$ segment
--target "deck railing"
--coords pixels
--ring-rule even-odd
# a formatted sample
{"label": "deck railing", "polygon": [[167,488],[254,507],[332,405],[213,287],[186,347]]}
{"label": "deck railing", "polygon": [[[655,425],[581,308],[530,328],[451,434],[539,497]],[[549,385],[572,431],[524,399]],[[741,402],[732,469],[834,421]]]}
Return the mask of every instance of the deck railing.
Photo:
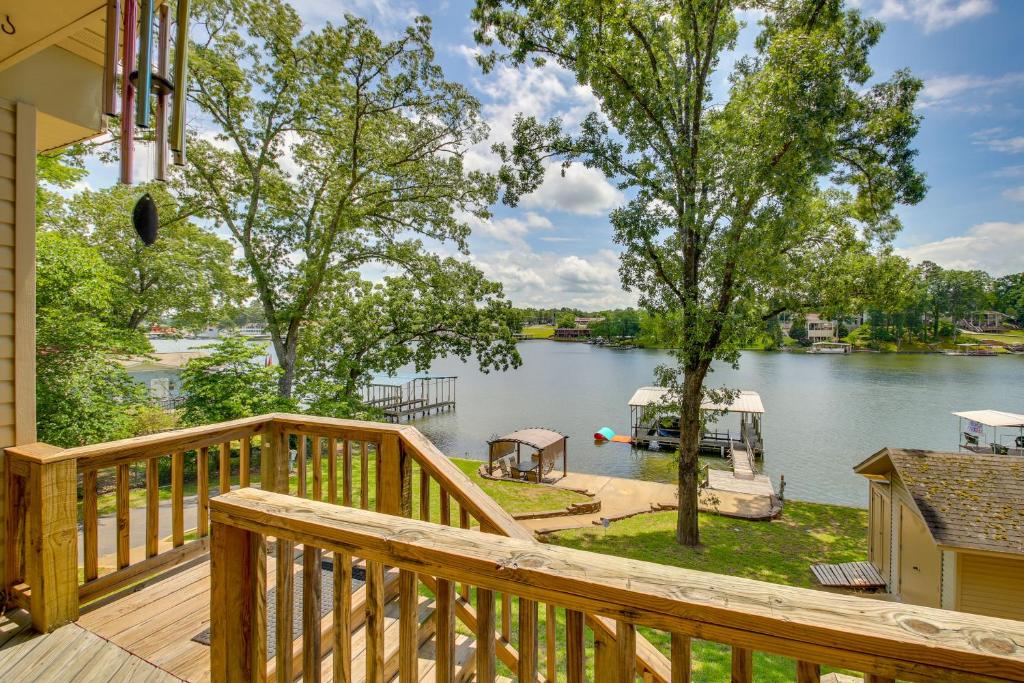
{"label": "deck railing", "polygon": [[[868,681],[983,681],[1024,679],[1024,623],[739,579],[540,544],[524,539],[504,539],[460,529],[245,488],[212,500],[212,680],[261,680],[266,677],[266,538],[303,545],[305,557],[333,556],[336,585],[344,588],[354,556],[365,558],[369,585],[365,680],[375,683],[385,680],[383,622],[372,617],[383,614],[382,574],[385,567],[397,568],[400,600],[398,670],[400,682],[419,681],[419,583],[428,587],[435,602],[434,642],[436,681],[446,683],[456,680],[454,609],[460,586],[467,586],[477,613],[475,633],[480,644],[469,667],[479,681],[495,681],[498,660],[493,644],[496,593],[513,596],[517,604],[518,662],[512,671],[519,681],[534,681],[541,674],[538,652],[538,603],[564,612],[564,637],[558,670],[546,672],[548,681],[563,676],[570,683],[592,680],[631,683],[638,677],[635,652],[638,626],[671,634],[671,681],[690,681],[692,637],[724,643],[732,647],[732,680],[739,683],[756,680],[751,658],[755,649],[797,659],[797,681],[817,681],[822,663],[864,672]],[[592,662],[586,660],[584,613],[615,620],[616,647],[596,647]],[[301,646],[308,667],[324,657],[319,639],[303,637]],[[350,611],[336,608],[331,615],[334,633],[349,633]],[[319,673],[309,669],[307,680],[319,680]],[[305,590],[311,596],[319,589],[315,585]],[[291,624],[277,615],[276,624]]]}
{"label": "deck railing", "polygon": [[[219,493],[250,485],[290,495],[490,533],[534,543],[532,536],[414,427],[288,414],[269,415],[64,450],[40,443],[7,449],[9,484],[6,587],[13,603],[29,608],[37,630],[45,631],[77,618],[79,606],[206,553],[209,548],[209,506],[211,473]],[[501,620],[492,638],[498,660],[514,671],[520,656],[511,643],[512,596],[498,594]],[[654,683],[668,683],[669,661],[642,637],[637,644],[637,667]],[[280,667],[282,679],[304,670],[301,647],[282,636],[276,652],[283,653],[270,668]],[[462,585],[454,599],[454,616],[471,632],[478,628],[477,610],[469,600],[469,585]],[[590,614],[587,621],[604,647],[614,646],[615,624]],[[276,608],[284,621],[291,624],[292,590],[278,590]],[[283,586],[293,585],[293,562],[283,562],[275,579]],[[100,528],[114,535],[116,552],[100,555]],[[278,557],[294,557],[294,544],[281,540],[276,548]],[[133,524],[145,527],[145,544],[131,544]],[[330,623],[320,624],[323,641],[330,647]],[[554,667],[554,650],[548,647],[546,667]],[[101,509],[113,509],[112,516],[99,514]],[[387,582],[385,591],[397,589]]]}

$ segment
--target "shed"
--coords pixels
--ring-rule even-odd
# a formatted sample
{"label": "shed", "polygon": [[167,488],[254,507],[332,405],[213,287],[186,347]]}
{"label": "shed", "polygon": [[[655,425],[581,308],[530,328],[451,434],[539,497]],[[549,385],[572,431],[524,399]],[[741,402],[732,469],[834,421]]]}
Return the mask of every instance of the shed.
{"label": "shed", "polygon": [[980,454],[885,448],[853,468],[869,480],[869,559],[887,581],[889,592],[905,602],[1019,620],[1024,620],[1024,477],[1024,458]]}
{"label": "shed", "polygon": [[[522,475],[540,482],[544,475],[551,471],[558,457],[562,457],[562,477],[567,473],[567,436],[557,431],[544,428],[524,428],[489,441],[489,450],[488,471],[493,471],[495,462],[514,455],[515,464],[510,467],[516,477]],[[522,446],[527,446],[532,451],[529,463],[524,465],[522,461]]]}

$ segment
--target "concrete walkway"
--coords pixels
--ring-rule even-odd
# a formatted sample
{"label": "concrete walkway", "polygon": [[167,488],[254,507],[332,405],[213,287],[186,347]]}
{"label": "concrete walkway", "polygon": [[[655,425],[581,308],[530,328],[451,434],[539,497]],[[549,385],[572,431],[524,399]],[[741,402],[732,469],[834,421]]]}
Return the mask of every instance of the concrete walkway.
{"label": "concrete walkway", "polygon": [[[618,520],[649,512],[676,508],[678,503],[677,486],[669,484],[571,472],[562,478],[559,472],[553,472],[546,478],[553,486],[585,492],[601,502],[601,512],[590,514],[519,520],[520,524],[536,533],[546,533],[601,524],[602,519]],[[702,497],[700,510],[729,516],[750,519],[768,519],[775,514],[775,498],[770,480],[765,475],[758,475],[752,480],[736,480],[730,472],[711,470],[709,474],[711,487]]]}

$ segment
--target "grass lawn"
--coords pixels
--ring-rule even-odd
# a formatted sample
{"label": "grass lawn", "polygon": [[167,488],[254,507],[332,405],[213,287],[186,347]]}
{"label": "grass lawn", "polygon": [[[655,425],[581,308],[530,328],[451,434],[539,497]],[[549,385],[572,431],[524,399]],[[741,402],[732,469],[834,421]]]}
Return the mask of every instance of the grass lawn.
{"label": "grass lawn", "polygon": [[1003,333],[961,333],[960,337],[965,341],[976,340],[989,340],[998,341],[1010,344],[1017,344],[1024,343],[1024,330],[1010,330]]}
{"label": "grass lawn", "polygon": [[527,326],[523,328],[522,333],[529,338],[542,339],[550,338],[554,333],[556,327],[549,325],[536,325],[532,326]]}

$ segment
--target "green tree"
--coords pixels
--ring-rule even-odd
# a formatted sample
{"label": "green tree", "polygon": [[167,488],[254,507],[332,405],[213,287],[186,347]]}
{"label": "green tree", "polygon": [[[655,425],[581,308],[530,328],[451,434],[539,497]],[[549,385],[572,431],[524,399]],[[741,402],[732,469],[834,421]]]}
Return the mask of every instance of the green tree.
{"label": "green tree", "polygon": [[576,315],[574,311],[562,310],[555,315],[555,326],[558,328],[575,328],[576,324],[575,321]]}
{"label": "green tree", "polygon": [[202,206],[238,243],[261,304],[281,367],[278,392],[285,398],[293,395],[301,336],[311,327],[318,301],[350,283],[349,275],[368,263],[405,270],[412,278],[420,261],[410,258],[423,248],[417,238],[429,238],[467,252],[468,216],[485,217],[496,196],[496,178],[464,167],[466,149],[487,137],[477,102],[462,85],[446,80],[433,55],[430,21],[422,16],[392,41],[383,40],[361,19],[347,15],[317,31],[307,31],[293,8],[279,1],[233,0],[198,4],[195,14],[201,30],[190,56],[192,99],[218,129],[216,142],[196,138],[190,142],[190,200]]}
{"label": "green tree", "polygon": [[40,232],[37,237],[36,304],[36,365],[37,433],[40,440],[59,446],[68,447],[134,436],[148,402],[145,386],[135,382],[111,356],[116,353],[144,352],[149,346],[141,336],[114,329],[106,322],[118,277],[96,250],[76,238],[52,232]]}
{"label": "green tree", "polygon": [[309,402],[312,413],[351,417],[358,404],[358,389],[378,373],[393,373],[409,363],[418,371],[428,370],[434,358],[450,355],[464,360],[474,355],[481,369],[516,367],[520,361],[513,336],[520,318],[501,294],[501,286],[485,279],[480,271],[468,263],[421,254],[417,268],[422,277],[389,277],[376,285],[351,274],[345,286],[335,287],[321,298],[313,322],[305,332],[300,350],[300,395]]}
{"label": "green tree", "polygon": [[788,335],[802,346],[809,346],[809,338],[806,317],[801,313],[796,313],[792,315],[792,320]]}
{"label": "green tree", "polygon": [[210,355],[190,360],[182,372],[181,380],[182,392],[185,397],[183,405],[183,419],[186,423],[196,425],[218,422],[272,412],[296,412],[295,401],[278,396],[277,385],[282,370],[279,366],[265,364],[267,350],[264,345],[241,337],[229,336],[205,347],[212,350]]}
{"label": "green tree", "polygon": [[[900,228],[894,205],[919,202],[926,190],[910,146],[919,125],[912,108],[922,83],[904,70],[874,84],[867,56],[883,31],[882,24],[845,9],[841,0],[624,0],[614,3],[580,0],[476,0],[477,42],[506,47],[480,56],[485,70],[501,58],[517,65],[554,60],[592,90],[603,113],[586,117],[577,133],[563,131],[561,122],[518,117],[512,143],[497,147],[505,162],[500,178],[509,185],[504,199],[511,204],[543,182],[545,157],[597,167],[634,197],[611,215],[616,240],[624,249],[620,271],[625,288],[638,292],[641,305],[654,312],[679,311],[683,324],[675,328],[676,365],[660,369],[659,379],[673,388],[680,419],[678,541],[697,545],[698,448],[706,377],[713,361],[738,362],[740,343],[781,310],[799,310],[809,304],[808,277],[815,273],[839,274],[851,251],[865,252],[869,241],[886,241]],[[719,68],[723,54],[735,47],[740,28],[736,9],[766,9],[752,53],[740,58],[727,76]],[[728,77],[729,93],[712,101],[710,84]]]}
{"label": "green tree", "polygon": [[995,279],[992,284],[993,305],[995,309],[1010,316],[1017,325],[1024,325],[1024,273],[1017,273]]}
{"label": "green tree", "polygon": [[[112,267],[117,276],[110,316],[113,324],[131,330],[138,329],[143,322],[156,322],[168,319],[186,329],[198,329],[221,318],[225,310],[237,303],[245,295],[245,281],[235,271],[233,248],[229,242],[190,221],[190,210],[179,205],[167,184],[154,182],[143,186],[116,185],[99,191],[84,191],[68,201],[60,223],[61,230],[80,236],[100,251],[106,263]],[[143,192],[150,194],[157,205],[160,223],[157,243],[145,246],[135,233],[132,221],[132,208]]]}

